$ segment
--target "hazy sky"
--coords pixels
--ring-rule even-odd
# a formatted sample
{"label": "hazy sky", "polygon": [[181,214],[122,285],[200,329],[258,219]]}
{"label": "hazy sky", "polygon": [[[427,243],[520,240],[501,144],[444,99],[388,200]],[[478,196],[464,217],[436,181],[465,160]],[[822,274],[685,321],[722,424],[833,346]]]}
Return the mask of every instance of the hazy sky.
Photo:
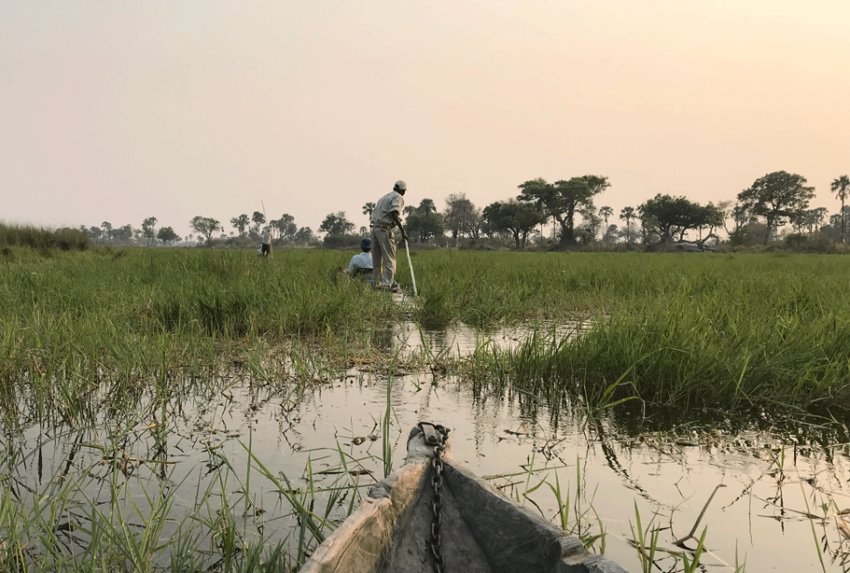
{"label": "hazy sky", "polygon": [[730,200],[766,173],[783,170],[804,175],[817,191],[811,207],[839,208],[828,186],[833,179],[850,172],[850,0],[480,0],[377,1],[1,0],[0,5],[0,221],[52,226],[140,225],[150,215],[185,236],[194,215],[217,218],[230,232],[230,218],[264,208],[270,220],[289,212],[297,224],[317,230],[326,214],[342,210],[357,227],[367,223],[361,207],[388,192],[397,178],[408,181],[407,204],[431,197],[442,212],[449,193],[465,193],[478,208],[518,195],[517,185],[539,176],[551,181],[587,174],[607,175],[612,186],[595,200],[596,206],[636,206],[660,192],[700,202]]}

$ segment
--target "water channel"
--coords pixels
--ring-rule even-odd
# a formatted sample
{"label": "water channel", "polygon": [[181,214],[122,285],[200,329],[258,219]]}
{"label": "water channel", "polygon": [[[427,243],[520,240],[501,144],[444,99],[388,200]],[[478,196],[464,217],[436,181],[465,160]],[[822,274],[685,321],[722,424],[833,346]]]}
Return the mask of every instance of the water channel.
{"label": "water channel", "polygon": [[[842,510],[850,508],[848,438],[845,426],[780,425],[761,418],[741,426],[710,412],[713,424],[670,428],[663,423],[641,418],[640,412],[588,421],[581,409],[560,406],[556,409],[520,393],[478,391],[459,380],[426,372],[402,372],[391,378],[354,367],[334,381],[298,390],[297,394],[269,390],[249,376],[234,375],[208,393],[174,406],[167,412],[169,433],[157,442],[150,428],[158,422],[141,418],[133,431],[122,431],[118,438],[108,426],[84,431],[30,426],[16,440],[23,455],[15,467],[15,478],[24,491],[40,492],[59,475],[75,476],[81,486],[76,509],[68,512],[68,522],[85,522],[87,504],[98,505],[108,498],[114,474],[102,460],[122,458],[126,495],[144,511],[157,487],[169,491],[174,516],[161,532],[165,538],[179,529],[180,513],[191,511],[201,491],[213,486],[221,503],[248,490],[251,522],[266,538],[292,544],[300,523],[283,502],[274,483],[256,469],[248,471],[249,451],[274,476],[286,475],[293,489],[336,487],[341,483],[365,487],[382,477],[382,424],[391,403],[389,440],[395,468],[403,461],[407,432],[422,419],[449,426],[453,456],[474,472],[553,521],[558,521],[557,501],[548,484],[523,495],[543,480],[554,487],[557,482],[588,533],[605,531],[605,555],[630,571],[641,570],[632,540],[638,511],[642,524],[661,527],[658,544],[662,550],[680,551],[672,542],[687,535],[703,513],[695,536],[707,528],[701,571],[766,571],[846,571],[850,539],[844,536]],[[401,324],[393,333],[395,349],[402,353],[420,352],[424,343],[431,352],[469,353],[484,343],[507,347],[518,345],[529,333],[520,329],[481,333],[461,325],[438,331],[420,331],[414,324]],[[681,570],[673,558],[661,551],[658,571]],[[71,550],[88,542],[69,526],[68,543]],[[351,498],[343,498],[336,509],[342,511]]]}

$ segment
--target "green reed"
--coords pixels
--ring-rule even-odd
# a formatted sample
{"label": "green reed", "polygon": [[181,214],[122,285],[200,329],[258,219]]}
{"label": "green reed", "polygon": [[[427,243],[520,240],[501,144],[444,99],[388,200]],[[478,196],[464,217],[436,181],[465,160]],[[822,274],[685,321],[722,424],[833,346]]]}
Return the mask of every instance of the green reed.
{"label": "green reed", "polygon": [[[495,372],[499,382],[557,398],[566,394],[583,398],[592,408],[612,406],[628,399],[687,408],[741,408],[785,406],[811,407],[846,403],[850,398],[850,290],[848,284],[850,261],[839,257],[721,257],[698,259],[678,258],[682,266],[665,268],[664,283],[657,276],[650,280],[659,288],[612,299],[609,310],[585,334],[571,338],[537,334],[516,350],[484,352],[470,359],[471,372]],[[646,262],[654,267],[671,259],[654,260],[650,256]],[[639,276],[637,280],[650,281],[649,277]]]}
{"label": "green reed", "polygon": [[10,247],[24,247],[29,250],[33,250],[43,257],[49,257],[53,255],[53,250],[87,250],[92,246],[87,234],[79,229],[63,228],[54,230],[28,225],[20,225],[0,223],[0,249],[0,256],[7,257],[15,256]]}
{"label": "green reed", "polygon": [[[103,393],[119,408],[157,380],[162,388],[179,373],[216,371],[258,347],[274,348],[272,358],[283,372],[296,362],[299,376],[315,380],[330,361],[346,361],[355,351],[371,353],[376,330],[399,313],[389,296],[377,296],[366,285],[328,274],[328,269],[340,261],[341,253],[277,253],[274,260],[261,260],[239,251],[137,249],[117,251],[96,249],[81,253],[59,253],[47,259],[22,249],[0,263],[0,389],[7,405],[26,403],[28,408],[61,421],[78,424],[95,416]],[[313,352],[319,346],[329,349],[326,354]]]}
{"label": "green reed", "polygon": [[[205,477],[198,473],[194,500],[191,496],[190,473],[177,483],[171,475],[145,477],[126,465],[138,461],[118,453],[124,441],[119,437],[110,444],[115,451],[103,451],[103,458],[49,477],[45,481],[21,480],[16,467],[33,463],[33,454],[17,454],[6,458],[0,468],[0,571],[56,572],[115,571],[150,573],[161,571],[290,572],[299,566],[332,529],[353,511],[360,498],[356,472],[341,472],[339,479],[324,480],[321,486],[315,481],[310,460],[304,470],[305,485],[295,485],[302,479],[272,472],[251,452],[251,441],[244,445],[250,462],[242,466],[217,453],[223,462],[213,475]],[[378,466],[379,460],[354,460],[338,449],[331,452],[340,457],[340,467]],[[271,482],[282,501],[263,508],[264,487]],[[286,525],[286,517],[292,515],[298,520],[294,527]],[[252,471],[259,471],[260,480],[252,479]],[[86,448],[78,437],[75,447]]]}
{"label": "green reed", "polygon": [[[277,365],[270,378],[294,376],[304,381],[328,379],[358,356],[391,361],[387,324],[409,318],[424,326],[463,322],[483,328],[507,324],[557,324],[569,319],[593,319],[595,325],[582,335],[568,338],[545,326],[515,352],[482,347],[466,366],[466,377],[478,383],[507,385],[556,397],[574,393],[591,409],[609,408],[628,399],[687,408],[826,405],[850,398],[850,259],[832,255],[659,255],[635,253],[414,252],[420,295],[407,307],[335,272],[352,254],[335,251],[276,251],[274,259],[260,259],[247,251],[195,249],[93,249],[42,256],[31,249],[15,249],[0,261],[0,392],[6,404],[17,404],[38,415],[77,424],[98,414],[104,392],[115,407],[129,406],[152,383],[163,387],[184,372],[207,373],[247,359]],[[400,259],[397,277],[403,288],[410,286],[406,260]],[[6,409],[0,422],[14,426],[16,417]]]}

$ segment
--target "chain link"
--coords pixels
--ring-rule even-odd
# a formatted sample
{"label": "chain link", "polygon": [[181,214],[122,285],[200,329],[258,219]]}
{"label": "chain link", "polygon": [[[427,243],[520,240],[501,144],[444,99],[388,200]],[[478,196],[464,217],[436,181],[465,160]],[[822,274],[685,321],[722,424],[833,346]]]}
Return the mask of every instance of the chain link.
{"label": "chain link", "polygon": [[440,491],[443,484],[443,466],[442,455],[444,451],[449,430],[440,425],[432,425],[437,432],[438,440],[434,443],[428,439],[428,434],[423,427],[426,436],[426,443],[434,446],[434,454],[431,464],[433,470],[430,482],[433,491],[432,512],[432,520],[428,544],[432,554],[435,573],[445,573],[446,562],[441,552],[441,527],[442,523],[441,512],[443,501]]}

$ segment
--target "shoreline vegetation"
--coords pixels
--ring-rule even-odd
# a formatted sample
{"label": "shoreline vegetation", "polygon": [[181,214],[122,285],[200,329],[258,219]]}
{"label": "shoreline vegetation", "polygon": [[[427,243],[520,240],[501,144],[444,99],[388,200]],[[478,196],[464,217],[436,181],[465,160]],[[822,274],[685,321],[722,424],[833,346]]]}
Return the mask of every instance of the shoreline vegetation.
{"label": "shoreline vegetation", "polygon": [[[350,255],[342,251],[277,250],[273,260],[262,260],[245,251],[196,249],[94,249],[41,255],[37,249],[14,248],[0,256],[3,273],[0,313],[3,338],[0,372],[5,395],[54,405],[58,388],[69,383],[61,399],[79,412],[92,388],[107,380],[111,384],[146,384],[178,372],[206,373],[229,363],[272,359],[284,379],[327,380],[360,361],[387,363],[391,323],[407,320],[431,329],[460,322],[483,331],[507,325],[537,325],[536,334],[515,349],[480,348],[467,357],[441,356],[439,367],[466,376],[477,383],[511,385],[552,398],[575,391],[594,408],[626,399],[679,408],[829,408],[844,411],[850,404],[850,258],[826,255],[748,254],[536,253],[457,251],[412,252],[421,293],[404,307],[334,273]],[[561,336],[545,326],[579,319],[595,324],[580,337]],[[397,281],[409,288],[408,263],[400,258]],[[436,357],[421,356],[419,368]]]}
{"label": "shoreline vegetation", "polygon": [[[591,419],[605,415],[638,433],[652,412],[676,411],[670,431],[689,418],[749,419],[754,415],[834,423],[846,417],[850,395],[850,258],[828,255],[728,254],[436,251],[412,251],[419,295],[400,306],[393,297],[336,275],[351,251],[275,249],[272,259],[257,258],[252,250],[108,248],[71,250],[10,247],[0,251],[0,427],[6,457],[0,476],[0,571],[214,571],[293,570],[357,502],[362,487],[348,466],[365,463],[390,470],[393,462],[386,443],[378,460],[351,460],[339,449],[342,482],[319,487],[306,467],[307,485],[271,471],[245,447],[254,463],[236,469],[224,458],[216,475],[178,521],[171,516],[176,490],[167,486],[168,462],[156,462],[156,446],[169,438],[168,412],[187,396],[221,393],[222,372],[241,367],[264,392],[295,395],[297,388],[331,382],[356,367],[390,378],[400,370],[433,372],[435,385],[446,374],[477,389],[511,389],[557,404],[579,405]],[[536,327],[536,333],[509,350],[482,343],[468,355],[420,353],[402,360],[392,349],[393,325],[409,321],[428,329],[462,322],[485,332],[516,324]],[[22,432],[35,426],[62,434],[77,450],[93,447],[89,435],[113,427],[97,444],[103,460],[82,471],[49,476],[32,491],[19,480],[21,468],[34,466],[34,454],[15,447]],[[276,489],[295,522],[295,538],[271,542],[244,532],[259,526],[249,493],[257,479]],[[165,481],[137,484],[131,496],[126,442],[143,427],[153,453],[146,461]],[[593,517],[570,524],[596,550],[604,551],[604,531],[592,536]],[[579,336],[564,335],[556,326],[578,320],[593,323]],[[396,280],[410,292],[408,262],[400,257]],[[571,497],[560,485],[548,484],[567,513]],[[68,547],[68,531],[77,531],[89,545]],[[107,493],[105,506],[92,503],[92,487]]]}

